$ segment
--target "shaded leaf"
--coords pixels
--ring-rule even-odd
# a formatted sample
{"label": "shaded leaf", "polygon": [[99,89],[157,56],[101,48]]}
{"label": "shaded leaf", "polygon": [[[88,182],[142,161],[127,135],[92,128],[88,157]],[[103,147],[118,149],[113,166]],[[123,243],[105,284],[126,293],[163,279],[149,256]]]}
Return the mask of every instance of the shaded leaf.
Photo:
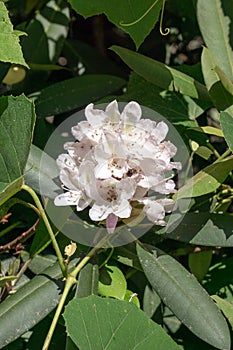
{"label": "shaded leaf", "polygon": [[[175,215],[169,222],[167,227],[160,230],[161,233],[165,231],[167,232],[166,234],[167,238],[190,243],[195,245],[229,247],[233,247],[233,217],[229,214],[210,214],[209,212],[193,213],[190,212],[185,215],[183,219],[177,227],[176,222],[177,219]],[[179,217],[178,220],[179,223]]]}
{"label": "shaded leaf", "polygon": [[[48,71],[38,71],[36,67],[32,64],[47,65],[52,65],[56,64],[62,49],[69,27],[70,13],[68,4],[62,0],[50,0],[42,6],[39,11],[36,11],[35,15],[27,25],[22,29],[28,34],[27,37],[23,38],[22,45],[22,49],[25,57],[31,69],[27,73],[26,77],[22,83],[15,86],[15,92],[23,91],[27,93],[38,90],[44,86],[50,72]],[[54,67],[50,67],[52,71]]]}
{"label": "shaded leaf", "polygon": [[[65,1],[61,0],[58,1],[50,0],[42,7],[25,28],[28,35],[23,39],[22,47],[27,61],[31,63],[46,64],[54,64],[56,63],[62,49],[64,40],[67,35],[70,16],[69,15],[69,8]],[[34,45],[36,41],[37,45]]]}
{"label": "shaded leaf", "polygon": [[198,252],[190,253],[188,257],[188,262],[190,271],[198,280],[200,282],[202,281],[209,268],[212,258],[212,252],[211,250],[203,251],[205,250]]}
{"label": "shaded leaf", "polygon": [[154,289],[153,289],[148,285],[146,285],[143,297],[143,309],[150,318],[152,317],[161,304],[161,300],[159,296]]}
{"label": "shaded leaf", "polygon": [[137,49],[153,28],[158,19],[162,4],[162,0],[154,1],[152,4],[150,0],[141,1],[139,0],[134,1],[130,0],[127,1],[123,0],[113,0],[110,2],[107,0],[95,0],[95,3],[91,0],[87,0],[83,2],[79,0],[69,0],[69,1],[76,12],[80,14],[86,18],[94,15],[98,15],[104,13],[112,23],[113,23],[119,28],[128,33],[134,41]]}
{"label": "shaded leaf", "polygon": [[56,279],[61,278],[61,270],[57,263],[55,265],[45,270],[42,274],[35,277],[15,293],[2,302],[0,306],[0,327],[1,331],[0,344],[0,348],[8,344],[19,337],[41,320],[55,308],[61,296],[63,285],[63,283]]}
{"label": "shaded leaf", "polygon": [[[232,81],[233,79],[233,52],[229,42],[230,20],[227,13],[223,12],[222,4],[220,0],[213,1],[211,0],[197,0],[197,17],[200,29],[204,40],[207,46],[215,57],[217,64]],[[233,6],[231,2],[228,11],[233,11]]]}
{"label": "shaded leaf", "polygon": [[1,191],[0,200],[0,204],[2,203],[19,190],[23,182],[22,177],[23,176],[30,148],[35,120],[35,116],[33,103],[23,95],[17,97],[9,96],[0,97],[0,193]]}
{"label": "shaded leaf", "polygon": [[[54,180],[59,174],[58,168],[54,159],[47,154],[39,148],[32,144],[30,150],[29,156],[27,161],[25,175],[25,180],[26,184],[35,190],[36,192],[51,198],[54,198],[60,188],[54,181]],[[40,165],[43,157],[43,167]]]}
{"label": "shaded leaf", "polygon": [[233,137],[232,139],[233,131],[233,108],[231,107],[221,112],[220,115],[220,121],[223,133],[226,141],[232,152],[233,150]]}
{"label": "shaded leaf", "polygon": [[3,79],[6,75],[8,71],[11,66],[11,64],[10,63],[6,63],[0,62],[0,81],[1,83]]}
{"label": "shaded leaf", "polygon": [[230,336],[228,327],[224,318],[216,306],[206,292],[192,275],[180,264],[172,257],[155,248],[152,249],[152,254],[142,248],[138,245],[137,247],[138,255],[144,271],[149,281],[152,286],[160,296],[163,301],[182,322],[196,335],[208,343],[220,349],[230,349]]}
{"label": "shaded leaf", "polygon": [[[50,327],[53,314],[50,314],[42,320],[32,329],[32,333],[27,343],[26,348],[28,350],[40,350],[43,348],[43,344]],[[66,334],[65,327],[62,325],[58,323],[55,329],[49,348],[49,350],[55,350],[64,349],[65,344]],[[19,350],[21,349],[17,349],[15,350]]]}
{"label": "shaded leaf", "polygon": [[23,56],[19,42],[19,35],[21,35],[25,33],[20,33],[13,30],[13,27],[9,18],[7,9],[6,8],[3,2],[0,2],[0,60],[4,62],[8,62],[16,64],[19,64],[28,67],[23,57]]}
{"label": "shaded leaf", "polygon": [[85,75],[60,82],[43,89],[35,103],[36,107],[36,112],[39,117],[54,115],[74,110],[74,109],[82,107],[101,98],[102,97],[121,89],[125,84],[124,80],[115,76],[105,75]]}
{"label": "shaded leaf", "polygon": [[88,296],[93,294],[97,295],[98,293],[99,272],[99,269],[98,264],[93,263],[89,263],[84,266],[80,272],[78,276],[78,284],[76,292],[76,297],[79,298]]}
{"label": "shaded leaf", "polygon": [[228,91],[232,96],[233,94],[233,84],[231,80],[229,78],[217,65],[215,68],[215,70],[216,72],[223,85],[227,92]]}
{"label": "shaded leaf", "polygon": [[204,112],[204,109],[208,107],[208,103],[200,103],[200,101],[196,101],[188,96],[184,96],[176,92],[166,91],[147,81],[145,79],[133,72],[131,74],[126,93],[119,98],[123,101],[128,101],[135,100],[142,105],[149,107],[161,114],[170,121],[174,124],[184,124],[196,126],[195,118],[196,118]]}
{"label": "shaded leaf", "polygon": [[232,303],[233,303],[233,297],[232,293],[233,285],[233,278],[232,274],[233,264],[233,258],[231,257],[229,258],[223,258],[219,261],[210,267],[208,272],[205,277],[203,281],[203,285],[210,295],[211,295],[215,294],[224,299]]}
{"label": "shaded leaf", "polygon": [[5,277],[0,277],[0,288],[4,286],[7,282],[15,280],[17,277],[18,276],[3,276]]}
{"label": "shaded leaf", "polygon": [[174,197],[175,198],[180,198],[195,197],[210,193],[216,190],[225,180],[229,174],[229,173],[233,168],[233,157],[229,157],[222,160],[223,161],[216,162],[208,166],[200,171],[190,179],[189,179],[185,185],[178,190]]}
{"label": "shaded leaf", "polygon": [[217,72],[219,69],[215,60],[215,56],[211,52],[211,51],[204,47],[202,53],[201,60],[204,79],[211,98],[214,104],[219,110],[223,110],[232,105],[233,101],[233,97],[231,93],[225,88]]}
{"label": "shaded leaf", "polygon": [[146,349],[167,350],[179,349],[178,345],[171,339],[161,327],[149,319],[145,313],[132,303],[108,298],[102,298],[95,296],[90,296],[85,298],[74,299],[66,306],[64,314],[68,334],[80,350],[97,349],[95,350],[106,349],[117,350],[125,348],[127,339],[127,350],[135,349],[142,350]]}
{"label": "shaded leaf", "polygon": [[[47,254],[49,253],[45,254],[39,254],[33,257],[28,267],[34,274],[38,274],[42,273],[45,269],[53,265],[56,261],[56,256],[52,254]],[[30,257],[29,253],[27,251],[23,251],[21,254],[21,257],[25,263]]]}
{"label": "shaded leaf", "polygon": [[[90,74],[107,74],[114,75],[122,77],[126,76],[126,73],[113,61],[106,56],[100,53],[98,49],[82,41],[73,39],[67,39],[64,44],[63,51],[64,57],[66,57],[68,61],[67,64],[68,67],[74,70],[79,65],[77,64],[81,63],[85,69],[85,73]],[[93,61],[93,56],[95,58]]]}
{"label": "shaded leaf", "polygon": [[114,46],[110,48],[118,54],[125,63],[135,72],[142,77],[148,81],[161,88],[174,92],[178,92],[185,95],[207,101],[209,100],[209,96],[206,87],[188,75],[185,74],[158,61],[152,59],[130,50],[118,46]]}

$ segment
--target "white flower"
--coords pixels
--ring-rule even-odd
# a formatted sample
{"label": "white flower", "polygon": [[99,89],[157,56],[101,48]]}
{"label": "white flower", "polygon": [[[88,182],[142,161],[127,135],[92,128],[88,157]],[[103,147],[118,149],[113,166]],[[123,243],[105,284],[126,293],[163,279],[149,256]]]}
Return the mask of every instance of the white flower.
{"label": "white flower", "polygon": [[[165,214],[173,209],[174,203],[170,198],[161,198],[161,195],[166,195],[175,192],[175,184],[173,180],[173,169],[181,169],[181,163],[171,161],[177,150],[175,145],[169,141],[165,141],[168,130],[167,124],[162,121],[158,123],[148,119],[141,119],[142,113],[139,104],[133,101],[127,104],[120,114],[117,102],[113,101],[103,110],[94,109],[93,104],[89,104],[85,109],[86,121],[82,121],[72,128],[72,133],[77,142],[68,142],[63,146],[68,153],[58,156],[57,163],[60,169],[60,179],[66,192],[57,196],[55,200],[55,205],[75,205],[78,211],[90,206],[89,215],[93,221],[106,221],[107,228],[110,233],[114,232],[118,218],[125,219],[131,216],[132,207],[139,203],[148,219],[158,225],[165,225]],[[153,199],[148,196],[149,192],[153,195]]]}

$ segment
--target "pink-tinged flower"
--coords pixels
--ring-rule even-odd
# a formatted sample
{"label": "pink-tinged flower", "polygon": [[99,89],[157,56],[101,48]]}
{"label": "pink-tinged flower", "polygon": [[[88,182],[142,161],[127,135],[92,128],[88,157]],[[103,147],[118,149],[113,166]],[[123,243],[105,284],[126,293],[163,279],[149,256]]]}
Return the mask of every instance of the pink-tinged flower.
{"label": "pink-tinged flower", "polygon": [[142,113],[140,105],[133,101],[127,104],[120,114],[117,102],[113,101],[103,110],[94,109],[93,104],[89,104],[85,109],[86,121],[82,121],[72,128],[72,133],[77,141],[65,143],[64,147],[67,153],[59,155],[57,162],[60,172],[60,177],[65,193],[58,195],[55,199],[55,206],[75,205],[78,212],[90,206],[89,215],[93,221],[101,221],[106,220],[106,226],[109,233],[113,233],[119,219],[131,218],[132,206],[139,204],[145,216],[156,225],[166,225],[164,220],[166,212],[172,211],[174,204],[173,200],[168,198],[161,198],[161,195],[167,195],[175,192],[175,184],[172,179],[173,175],[172,169],[180,170],[182,165],[178,162],[171,162],[177,151],[175,144],[165,140],[168,130],[168,125],[164,121],[157,122],[147,119],[141,119]]}

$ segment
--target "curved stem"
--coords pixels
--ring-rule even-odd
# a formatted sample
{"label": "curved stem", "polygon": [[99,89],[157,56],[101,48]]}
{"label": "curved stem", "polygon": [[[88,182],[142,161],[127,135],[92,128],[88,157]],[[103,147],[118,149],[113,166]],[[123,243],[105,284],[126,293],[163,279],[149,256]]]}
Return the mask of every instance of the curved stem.
{"label": "curved stem", "polygon": [[76,278],[79,272],[96,253],[100,248],[99,247],[95,247],[91,249],[91,250],[81,261],[72,272],[68,274],[68,276],[66,280],[65,287],[61,298],[59,303],[55,314],[49,330],[44,343],[42,350],[48,350],[49,345],[51,341],[55,328],[64,305],[68,294],[72,286],[77,283],[77,279]]}
{"label": "curved stem", "polygon": [[34,201],[39,211],[40,215],[43,220],[51,239],[54,249],[56,253],[61,270],[64,277],[68,276],[67,275],[67,269],[65,264],[59,247],[52,229],[48,219],[46,215],[43,207],[37,195],[34,191],[33,189],[26,185],[24,185],[23,184],[22,189],[26,191],[30,194]]}
{"label": "curved stem", "polygon": [[48,350],[54,331],[60,315],[62,311],[64,305],[68,294],[72,286],[77,282],[75,278],[71,276],[68,276],[66,280],[65,287],[59,303],[55,314],[49,330],[44,343],[42,350]]}
{"label": "curved stem", "polygon": [[98,244],[97,246],[92,248],[87,254],[79,263],[68,275],[66,281],[65,287],[61,298],[48,333],[45,340],[42,350],[48,350],[49,345],[51,341],[54,331],[65,302],[68,294],[72,286],[77,283],[77,276],[80,271],[97,252],[101,249],[102,249],[101,245],[108,239],[108,235],[106,235]]}

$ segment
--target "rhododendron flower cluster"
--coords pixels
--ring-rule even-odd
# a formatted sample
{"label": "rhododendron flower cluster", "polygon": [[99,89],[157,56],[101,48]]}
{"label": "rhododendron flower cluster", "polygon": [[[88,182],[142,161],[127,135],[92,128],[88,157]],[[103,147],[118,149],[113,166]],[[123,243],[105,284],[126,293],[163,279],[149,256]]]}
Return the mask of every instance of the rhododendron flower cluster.
{"label": "rhododendron flower cluster", "polygon": [[120,114],[116,100],[107,105],[105,111],[94,108],[93,104],[89,104],[85,110],[86,121],[82,121],[72,128],[72,133],[76,141],[65,143],[64,147],[67,153],[59,155],[57,161],[60,171],[60,178],[65,192],[55,197],[55,205],[62,206],[69,205],[75,205],[77,211],[81,211],[90,205],[89,216],[94,221],[101,221],[106,220],[106,225],[109,232],[113,232],[119,219],[130,218],[132,211],[132,207],[139,206],[150,221],[157,225],[164,225],[165,213],[171,211],[174,205],[173,200],[164,196],[175,192],[175,184],[173,180],[173,169],[181,169],[181,164],[170,160],[175,156],[177,149],[172,142],[164,140],[168,132],[168,125],[162,121],[157,123],[149,119],[141,119],[142,113],[140,105],[133,101],[126,105]]}

